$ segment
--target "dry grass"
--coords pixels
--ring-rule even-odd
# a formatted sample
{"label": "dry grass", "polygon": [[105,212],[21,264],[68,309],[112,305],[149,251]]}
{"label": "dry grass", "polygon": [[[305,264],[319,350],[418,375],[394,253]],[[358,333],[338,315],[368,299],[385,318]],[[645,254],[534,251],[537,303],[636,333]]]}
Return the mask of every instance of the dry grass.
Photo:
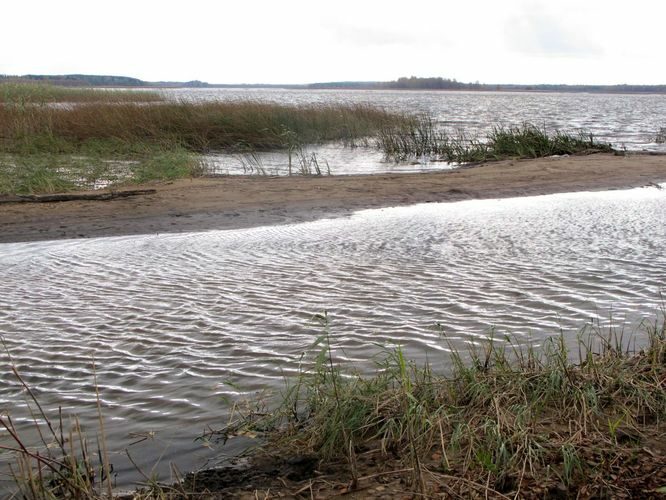
{"label": "dry grass", "polygon": [[109,145],[120,152],[130,149],[132,145],[147,143],[164,147],[179,146],[193,152],[227,149],[260,149],[283,148],[299,144],[336,140],[350,141],[369,135],[389,123],[402,120],[400,116],[367,106],[291,106],[251,102],[238,103],[209,102],[205,103],[165,103],[157,105],[120,104],[84,104],[72,107],[24,107],[8,106],[0,107],[0,151],[19,154],[34,153],[73,153],[90,143]]}
{"label": "dry grass", "polygon": [[154,91],[98,89],[74,87],[66,87],[43,83],[13,82],[0,83],[0,104],[23,105],[44,105],[58,103],[97,103],[104,102],[108,103],[129,102],[157,102],[165,100],[161,94]]}

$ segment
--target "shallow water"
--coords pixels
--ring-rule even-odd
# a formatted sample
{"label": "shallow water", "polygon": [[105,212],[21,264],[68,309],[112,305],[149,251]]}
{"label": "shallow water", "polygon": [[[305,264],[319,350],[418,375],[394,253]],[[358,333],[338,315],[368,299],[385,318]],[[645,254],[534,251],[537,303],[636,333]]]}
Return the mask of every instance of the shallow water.
{"label": "shallow water", "polygon": [[[171,459],[186,471],[227,450],[210,450],[193,440],[206,426],[221,427],[228,407],[223,400],[281,387],[284,377],[297,372],[301,356],[323,330],[311,320],[314,313],[329,311],[336,360],[370,372],[383,346],[402,345],[409,356],[445,371],[449,365],[442,333],[457,347],[464,347],[496,330],[538,344],[561,328],[571,342],[582,325],[591,320],[607,323],[610,316],[631,330],[643,317],[654,318],[666,274],[666,189],[646,188],[633,190],[435,204],[357,212],[352,217],[281,226],[199,233],[104,238],[0,245],[0,333],[21,373],[47,408],[78,413],[85,428],[96,429],[94,384],[91,364],[94,355],[110,447],[117,452],[141,438],[127,433],[156,432],[154,437],[129,447],[133,454],[148,469],[163,453],[161,472]],[[30,427],[23,397],[3,354],[0,390],[0,411],[9,410],[20,428]],[[122,485],[136,478],[120,452],[112,457]]]}
{"label": "shallow water", "polygon": [[[529,122],[551,131],[560,130],[573,132],[581,129],[593,133],[596,140],[612,143],[615,148],[636,151],[653,151],[666,152],[666,145],[654,142],[661,127],[666,127],[666,95],[506,92],[435,91],[335,90],[235,89],[168,89],[163,91],[168,98],[195,101],[215,100],[234,101],[255,100],[286,104],[367,104],[405,113],[429,113],[440,126],[454,136],[461,129],[473,136],[485,137],[495,125],[514,126]],[[421,158],[416,166],[403,163],[384,162],[377,150],[361,148],[362,154],[339,156],[344,153],[311,147],[323,160],[328,160],[333,174],[403,171],[426,169],[451,168],[446,164],[429,162]],[[216,155],[211,163],[221,172],[232,174],[244,173],[241,162],[234,156]],[[271,169],[286,170],[287,157],[273,154],[263,157]]]}

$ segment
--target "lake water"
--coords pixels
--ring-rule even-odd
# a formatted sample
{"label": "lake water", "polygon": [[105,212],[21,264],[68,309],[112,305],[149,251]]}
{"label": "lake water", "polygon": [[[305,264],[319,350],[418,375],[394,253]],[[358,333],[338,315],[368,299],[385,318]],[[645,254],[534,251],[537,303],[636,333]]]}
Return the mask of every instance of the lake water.
{"label": "lake water", "polygon": [[[159,461],[156,470],[166,474],[170,460],[186,471],[240,449],[247,442],[234,439],[227,448],[210,449],[193,440],[207,427],[222,427],[229,407],[227,401],[282,387],[283,379],[297,372],[300,358],[322,331],[312,320],[313,314],[329,311],[335,360],[369,373],[383,348],[401,344],[409,356],[445,371],[449,362],[442,332],[459,349],[486,337],[492,329],[538,345],[548,336],[562,331],[571,343],[579,329],[591,321],[606,325],[610,319],[630,330],[657,313],[666,276],[666,190],[655,188],[435,204],[357,212],[350,217],[289,225],[225,231],[6,244],[0,245],[0,334],[17,367],[51,415],[77,413],[84,428],[97,429],[92,363],[94,356],[112,460],[121,486],[138,478],[122,452],[126,447],[146,470]],[[22,391],[9,370],[7,354],[1,354],[0,411],[10,411],[18,428],[30,435],[30,418]],[[0,441],[7,443],[7,435],[0,432]]]}
{"label": "lake water", "polygon": [[[517,126],[526,122],[545,127],[548,131],[560,130],[572,132],[583,130],[590,132],[601,142],[607,142],[619,149],[666,152],[666,144],[657,144],[655,140],[660,128],[666,127],[666,95],[604,94],[516,92],[420,91],[359,90],[353,91],[327,90],[240,89],[170,89],[162,91],[168,98],[189,101],[221,100],[226,101],[258,100],[283,104],[321,105],[326,104],[368,104],[399,112],[430,114],[441,128],[455,136],[462,129],[472,136],[485,137],[494,125]],[[396,163],[384,160],[381,153],[372,147],[352,150],[330,145],[324,147],[308,146],[307,153],[315,152],[321,163],[327,162],[333,175],[362,173],[405,172],[452,168],[448,164],[420,158],[413,162]],[[206,160],[209,171],[223,174],[248,174],[249,158],[236,155],[213,155]],[[258,153],[260,165],[268,174],[286,174],[288,162],[286,153]]]}

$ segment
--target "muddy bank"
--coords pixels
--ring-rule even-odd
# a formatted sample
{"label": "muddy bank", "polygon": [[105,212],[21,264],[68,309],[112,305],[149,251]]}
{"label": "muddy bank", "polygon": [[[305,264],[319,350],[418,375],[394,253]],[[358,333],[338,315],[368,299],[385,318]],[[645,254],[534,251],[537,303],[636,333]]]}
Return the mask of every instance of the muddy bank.
{"label": "muddy bank", "polygon": [[10,242],[125,235],[229,229],[305,221],[324,217],[343,216],[355,210],[422,203],[525,196],[565,192],[630,188],[666,181],[666,156],[641,155],[623,156],[597,154],[589,156],[500,161],[458,170],[429,173],[365,175],[318,177],[252,177],[240,176],[188,179],[168,183],[140,186],[139,189],[155,189],[155,193],[128,197],[117,197],[107,200],[78,200],[54,203],[0,203],[0,242]]}

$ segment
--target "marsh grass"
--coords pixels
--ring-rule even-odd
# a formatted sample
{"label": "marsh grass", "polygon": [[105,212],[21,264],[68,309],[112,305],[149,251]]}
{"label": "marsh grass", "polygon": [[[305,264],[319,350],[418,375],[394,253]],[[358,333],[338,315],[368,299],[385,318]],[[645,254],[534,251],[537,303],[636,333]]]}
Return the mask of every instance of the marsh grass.
{"label": "marsh grass", "polygon": [[199,159],[191,153],[181,148],[167,150],[146,146],[131,153],[119,154],[111,159],[104,153],[93,149],[85,150],[76,155],[54,154],[0,155],[0,194],[13,194],[54,193],[85,189],[98,189],[108,187],[119,187],[126,184],[146,182],[154,180],[169,180],[201,174],[203,167]]}
{"label": "marsh grass", "polygon": [[[76,184],[82,170],[109,179],[115,178],[114,163],[125,161],[140,165],[124,178],[124,182],[141,182],[151,179],[170,179],[176,176],[198,175],[204,172],[197,155],[220,151],[250,154],[254,151],[280,149],[289,151],[289,171],[306,175],[320,175],[329,169],[316,155],[303,153],[303,145],[336,140],[350,142],[371,134],[390,123],[403,122],[404,117],[367,106],[291,106],[252,102],[162,103],[156,104],[95,102],[63,107],[43,106],[0,106],[0,193],[48,192],[86,187],[91,183]],[[249,169],[263,174],[260,165],[250,159],[246,162]]]}
{"label": "marsh grass", "polygon": [[13,82],[0,83],[0,104],[19,105],[44,105],[58,103],[100,103],[139,102],[143,103],[164,101],[164,97],[159,93],[154,91],[134,90],[96,89],[91,88],[67,87],[43,83]]}
{"label": "marsh grass", "polygon": [[267,150],[334,140],[350,140],[356,137],[371,135],[382,126],[402,119],[402,117],[368,106],[357,105],[303,106],[292,106],[252,102],[239,102],[174,103],[170,102],[156,105],[94,103],[67,107],[25,107],[5,106],[0,108],[0,147],[6,153],[76,153],[90,142],[96,142],[108,148],[148,143],[166,148],[179,146],[191,152],[204,153],[213,150]]}
{"label": "marsh grass", "polygon": [[266,432],[269,453],[287,456],[315,453],[323,464],[345,462],[351,490],[359,486],[358,457],[373,449],[384,460],[409,471],[412,490],[425,496],[441,490],[461,494],[475,490],[482,495],[519,497],[527,488],[545,495],[613,496],[627,493],[619,476],[628,472],[640,475],[641,467],[656,460],[647,450],[655,433],[662,435],[666,416],[666,327],[663,319],[641,326],[649,342],[639,352],[630,351],[622,332],[610,328],[606,333],[591,325],[580,332],[573,353],[562,335],[551,337],[542,346],[520,345],[512,337],[492,338],[465,353],[450,346],[453,370],[450,376],[435,375],[428,365],[418,366],[406,359],[400,347],[388,351],[373,377],[364,377],[343,371],[333,360],[332,339],[326,315],[317,317],[326,331],[314,344],[316,354],[313,363],[285,388],[281,405],[267,417],[264,409],[246,413],[225,428],[236,433],[250,430]]}
{"label": "marsh grass", "polygon": [[382,128],[376,136],[376,145],[389,160],[402,161],[425,156],[452,163],[466,163],[513,158],[535,158],[558,155],[581,154],[595,152],[613,152],[610,145],[597,142],[591,134],[581,131],[574,133],[568,133],[561,131],[550,133],[544,128],[528,123],[513,127],[495,126],[487,136],[481,139],[472,137],[461,130],[456,136],[451,136],[437,127],[432,118],[427,115],[421,115],[406,123]]}

